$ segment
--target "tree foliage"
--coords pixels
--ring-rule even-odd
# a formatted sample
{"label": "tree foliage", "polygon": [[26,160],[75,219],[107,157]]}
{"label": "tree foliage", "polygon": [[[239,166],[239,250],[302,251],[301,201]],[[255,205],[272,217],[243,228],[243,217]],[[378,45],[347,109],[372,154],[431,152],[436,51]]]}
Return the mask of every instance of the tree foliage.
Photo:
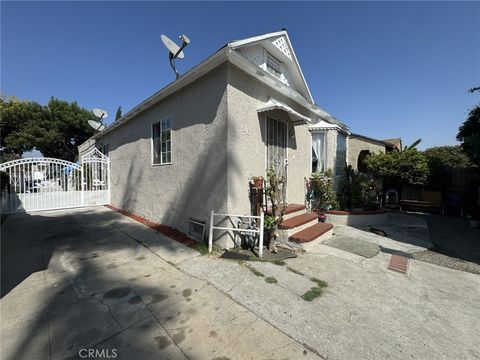
{"label": "tree foliage", "polygon": [[473,163],[480,166],[480,106],[476,106],[475,108],[471,110],[465,122],[460,126],[459,131],[457,135],[457,140],[461,142],[461,146],[463,150],[470,158]]}
{"label": "tree foliage", "polygon": [[441,146],[425,149],[424,154],[426,155],[429,166],[431,172],[435,172],[439,170],[451,168],[464,168],[468,167],[472,165],[470,159],[464,152],[460,146]]}
{"label": "tree foliage", "polygon": [[400,151],[395,151],[384,153],[380,153],[370,154],[366,157],[365,162],[369,171],[377,178],[385,178],[393,180],[400,185],[425,185],[429,172],[428,162],[426,157],[423,153],[418,151],[414,148],[407,148],[406,150]]}
{"label": "tree foliage", "polygon": [[426,149],[424,152],[428,162],[430,174],[428,178],[428,184],[431,189],[442,189],[447,185],[446,180],[447,179],[446,174],[450,169],[457,168],[466,168],[472,166],[472,163],[469,157],[465,154],[460,146],[442,146]]}
{"label": "tree foliage", "polygon": [[40,121],[44,115],[42,106],[34,102],[20,100],[14,97],[7,98],[2,96],[0,99],[0,147],[2,155],[2,160],[9,160],[21,157],[22,153],[32,149],[30,136],[20,130],[26,129],[34,122]]}
{"label": "tree foliage", "polygon": [[40,151],[44,156],[59,158],[70,161],[74,161],[77,154],[77,147],[95,133],[88,124],[88,120],[93,118],[92,112],[80,107],[76,102],[69,102],[53,98],[44,106],[32,101],[21,101],[15,98],[8,99],[0,99],[0,108],[1,120],[0,125],[2,134],[1,147],[3,158],[10,154],[16,157],[21,157],[22,153],[36,149]]}

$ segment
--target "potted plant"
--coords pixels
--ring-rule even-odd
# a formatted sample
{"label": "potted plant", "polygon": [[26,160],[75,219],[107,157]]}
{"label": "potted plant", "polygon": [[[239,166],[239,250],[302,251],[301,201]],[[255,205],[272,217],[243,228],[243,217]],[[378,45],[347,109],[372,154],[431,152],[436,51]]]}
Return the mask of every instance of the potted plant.
{"label": "potted plant", "polygon": [[263,188],[263,184],[264,178],[261,176],[251,176],[251,178],[254,184],[254,187],[259,188]]}
{"label": "potted plant", "polygon": [[333,184],[332,174],[330,170],[326,170],[328,171],[322,172],[313,173],[310,178],[314,193],[315,204],[315,208],[325,210],[337,209],[338,205],[337,196],[334,189]]}

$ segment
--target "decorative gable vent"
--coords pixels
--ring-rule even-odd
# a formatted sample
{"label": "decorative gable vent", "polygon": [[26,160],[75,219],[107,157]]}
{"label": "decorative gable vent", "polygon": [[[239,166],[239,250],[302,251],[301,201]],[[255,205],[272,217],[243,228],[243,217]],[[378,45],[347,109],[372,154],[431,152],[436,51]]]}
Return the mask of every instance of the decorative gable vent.
{"label": "decorative gable vent", "polygon": [[273,44],[274,45],[291,60],[292,60],[292,58],[290,50],[288,45],[284,37],[283,36],[278,38],[272,42]]}

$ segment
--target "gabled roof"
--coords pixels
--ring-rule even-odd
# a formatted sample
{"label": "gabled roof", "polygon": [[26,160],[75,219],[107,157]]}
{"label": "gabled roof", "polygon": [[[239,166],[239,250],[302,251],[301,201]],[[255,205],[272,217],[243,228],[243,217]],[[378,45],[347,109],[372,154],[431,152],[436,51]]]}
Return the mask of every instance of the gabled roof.
{"label": "gabled roof", "polygon": [[[95,134],[87,141],[95,139],[104,135],[134,118],[135,116],[149,108],[166,97],[174,93],[205,74],[214,69],[225,61],[229,61],[237,65],[248,64],[244,69],[250,68],[249,72],[258,74],[259,69],[257,68],[235,50],[249,45],[253,45],[262,41],[277,37],[283,37],[288,48],[295,70],[297,70],[301,86],[304,90],[302,94],[286,85],[275,88],[302,106],[309,108],[321,118],[327,121],[338,125],[343,129],[349,128],[319,107],[314,102],[304,77],[287,33],[284,29],[281,31],[230,42],[211,55],[200,63],[189,70],[182,76],[164,87],[143,101],[105,129]],[[264,76],[252,75],[258,77],[262,82],[268,76]]]}
{"label": "gabled roof", "polygon": [[[259,44],[270,46],[270,50],[276,47],[282,52],[284,53],[285,57],[291,60],[291,62],[285,61],[284,64],[288,67],[292,74],[291,74],[294,79],[296,90],[306,99],[311,103],[315,103],[309,89],[290,40],[286,30],[265,34],[231,42],[226,45],[235,50]],[[275,45],[270,45],[269,42],[273,44]]]}
{"label": "gabled roof", "polygon": [[382,140],[376,139],[362,135],[353,133],[351,135],[350,133],[350,138],[355,139],[355,138],[358,139],[368,142],[375,143],[375,144],[384,146],[390,148],[396,148],[398,147],[394,144],[390,142]]}
{"label": "gabled roof", "polygon": [[315,124],[312,124],[308,126],[308,129],[311,131],[322,130],[341,130],[341,128],[339,125],[333,124],[323,120],[321,120]]}

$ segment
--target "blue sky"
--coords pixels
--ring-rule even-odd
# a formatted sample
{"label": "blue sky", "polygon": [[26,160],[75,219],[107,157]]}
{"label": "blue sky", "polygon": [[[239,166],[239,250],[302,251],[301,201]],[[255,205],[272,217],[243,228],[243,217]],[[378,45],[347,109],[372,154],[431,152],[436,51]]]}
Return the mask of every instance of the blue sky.
{"label": "blue sky", "polygon": [[1,2],[1,93],[46,103],[51,96],[77,102],[85,108],[101,107],[107,110],[113,119],[117,107],[121,105],[124,113],[173,80],[174,76],[169,66],[167,53],[159,39],[162,32],[174,38],[183,33],[190,37],[191,43],[185,51],[186,59],[178,61],[179,71],[184,72],[204,59],[230,41],[287,28],[297,56],[316,103],[350,126],[353,132],[377,138],[401,137],[406,145],[421,137],[423,141],[420,148],[454,144],[458,127],[465,119],[469,110],[479,102],[479,93],[469,95],[468,88],[480,85],[480,2],[192,2],[31,2]]}

